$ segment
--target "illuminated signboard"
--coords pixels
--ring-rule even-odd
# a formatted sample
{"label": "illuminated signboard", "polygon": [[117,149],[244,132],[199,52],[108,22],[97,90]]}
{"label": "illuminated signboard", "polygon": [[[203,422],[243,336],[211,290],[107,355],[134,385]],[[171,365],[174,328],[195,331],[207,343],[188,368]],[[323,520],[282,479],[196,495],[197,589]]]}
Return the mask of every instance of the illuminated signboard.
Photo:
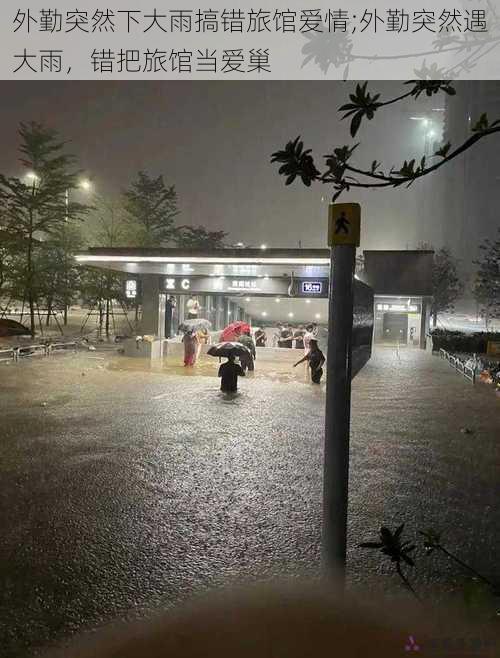
{"label": "illuminated signboard", "polygon": [[137,280],[133,279],[126,281],[125,292],[126,297],[129,299],[135,299],[137,296]]}
{"label": "illuminated signboard", "polygon": [[382,304],[381,303],[377,304],[377,311],[403,312],[408,312],[413,313],[419,311],[419,307],[416,305],[391,304]]}
{"label": "illuminated signboard", "polygon": [[177,289],[186,291],[190,289],[191,285],[190,279],[185,278],[185,279],[180,280],[173,278],[165,278],[165,289],[172,291]]}
{"label": "illuminated signboard", "polygon": [[231,279],[230,285],[226,288],[231,291],[240,291],[244,290],[249,291],[254,291],[260,290],[257,280],[249,279]]}
{"label": "illuminated signboard", "polygon": [[308,294],[321,295],[323,291],[323,283],[320,281],[303,281],[301,289],[302,294]]}

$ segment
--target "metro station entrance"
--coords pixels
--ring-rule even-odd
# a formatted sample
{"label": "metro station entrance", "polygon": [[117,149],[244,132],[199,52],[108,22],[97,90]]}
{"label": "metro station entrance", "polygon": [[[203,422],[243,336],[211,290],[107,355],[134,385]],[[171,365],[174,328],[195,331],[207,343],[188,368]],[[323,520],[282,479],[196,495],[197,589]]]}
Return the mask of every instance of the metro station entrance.
{"label": "metro station entrance", "polygon": [[[200,316],[208,320],[214,336],[233,321],[241,320],[270,332],[267,343],[273,345],[273,329],[280,323],[289,323],[294,328],[314,321],[327,332],[336,328],[327,326],[327,303],[329,292],[330,249],[272,249],[238,248],[213,250],[172,248],[94,248],[75,257],[80,264],[123,273],[125,293],[135,294],[142,310],[139,332],[157,340],[162,340],[170,321],[170,333],[176,336],[179,325],[186,319],[189,300],[195,295],[200,305]],[[364,270],[360,275],[362,280],[354,280],[355,302],[353,333],[364,351],[371,351],[372,337],[375,343],[395,342],[424,348],[429,325],[429,300],[432,293],[432,273],[433,251],[364,251]],[[168,318],[168,299],[175,300],[175,306],[169,322]]]}
{"label": "metro station entrance", "polygon": [[401,313],[385,313],[383,317],[383,341],[386,342],[406,344],[408,336],[408,315]]}

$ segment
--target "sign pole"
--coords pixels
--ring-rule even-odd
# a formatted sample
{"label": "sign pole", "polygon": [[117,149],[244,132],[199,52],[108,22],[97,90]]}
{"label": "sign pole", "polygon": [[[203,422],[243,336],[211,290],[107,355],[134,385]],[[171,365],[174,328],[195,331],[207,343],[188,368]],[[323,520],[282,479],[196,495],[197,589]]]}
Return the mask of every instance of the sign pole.
{"label": "sign pole", "polygon": [[354,282],[356,247],[359,243],[360,209],[358,204],[334,204],[330,206],[329,231],[329,241],[331,248],[329,314],[324,459],[323,506],[323,560],[326,571],[337,577],[342,585],[345,581],[346,560],[350,422]]}

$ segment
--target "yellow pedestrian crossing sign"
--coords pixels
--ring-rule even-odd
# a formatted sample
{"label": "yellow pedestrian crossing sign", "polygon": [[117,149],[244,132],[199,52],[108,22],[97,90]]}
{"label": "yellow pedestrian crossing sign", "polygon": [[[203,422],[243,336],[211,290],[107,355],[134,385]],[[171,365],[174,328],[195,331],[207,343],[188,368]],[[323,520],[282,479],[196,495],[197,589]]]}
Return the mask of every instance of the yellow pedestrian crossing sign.
{"label": "yellow pedestrian crossing sign", "polygon": [[329,246],[340,245],[351,245],[360,246],[360,226],[361,208],[358,203],[342,203],[340,204],[330,204],[329,209],[328,236],[328,242]]}

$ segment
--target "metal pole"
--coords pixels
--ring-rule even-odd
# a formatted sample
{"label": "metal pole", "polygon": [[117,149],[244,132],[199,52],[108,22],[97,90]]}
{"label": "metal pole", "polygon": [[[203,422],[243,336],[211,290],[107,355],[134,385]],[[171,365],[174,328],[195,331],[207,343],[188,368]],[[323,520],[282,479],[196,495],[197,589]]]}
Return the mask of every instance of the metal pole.
{"label": "metal pole", "polygon": [[356,247],[352,245],[335,245],[331,253],[327,374],[325,428],[325,440],[323,502],[323,559],[326,570],[335,574],[342,584],[345,580],[346,558],[349,451],[351,386],[353,306],[355,259]]}

